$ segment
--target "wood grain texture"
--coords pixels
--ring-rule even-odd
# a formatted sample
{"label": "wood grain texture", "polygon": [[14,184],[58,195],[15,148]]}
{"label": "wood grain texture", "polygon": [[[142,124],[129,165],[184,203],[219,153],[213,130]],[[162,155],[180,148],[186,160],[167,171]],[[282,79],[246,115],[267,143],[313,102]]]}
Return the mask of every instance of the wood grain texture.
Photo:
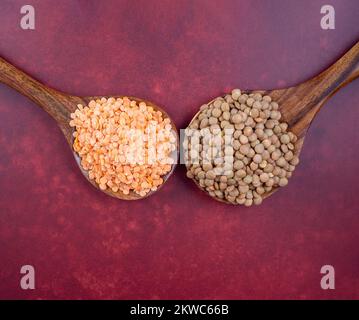
{"label": "wood grain texture", "polygon": [[[0,81],[16,90],[33,101],[55,119],[62,131],[74,155],[76,161],[82,173],[91,184],[103,192],[111,196],[124,200],[137,200],[147,197],[160,189],[172,174],[176,166],[179,153],[179,141],[177,128],[172,120],[166,112],[160,107],[149,101],[133,97],[126,96],[138,102],[144,102],[163,114],[165,118],[170,118],[172,129],[177,139],[176,144],[176,148],[170,157],[175,160],[170,170],[166,175],[162,176],[164,182],[160,185],[156,191],[152,191],[143,196],[138,195],[132,191],[127,195],[119,191],[115,193],[111,190],[101,190],[95,181],[89,178],[87,171],[82,168],[81,164],[81,160],[79,156],[73,149],[73,144],[74,140],[73,136],[74,128],[70,127],[69,123],[71,119],[69,115],[76,110],[78,104],[86,105],[92,100],[104,97],[108,98],[111,96],[104,96],[80,97],[66,94],[48,87],[31,77],[8,62],[4,59],[0,57]],[[124,97],[123,95],[116,95],[115,98]]]}
{"label": "wood grain texture", "polygon": [[[260,93],[264,95],[270,95],[274,101],[278,102],[280,111],[282,115],[281,121],[288,122],[288,130],[297,135],[298,139],[295,144],[295,149],[294,154],[299,156],[304,143],[305,135],[316,115],[325,102],[339,90],[359,76],[359,41],[352,48],[337,61],[323,72],[305,82],[289,88],[268,90],[245,90],[244,93]],[[267,198],[280,188],[276,187],[269,192],[264,194],[262,198]],[[208,194],[206,190],[200,186],[196,179],[192,179],[201,190]],[[214,199],[218,201],[233,204],[224,199],[215,198]],[[200,111],[192,118],[190,124],[196,119]],[[211,104],[213,100],[206,104]]]}

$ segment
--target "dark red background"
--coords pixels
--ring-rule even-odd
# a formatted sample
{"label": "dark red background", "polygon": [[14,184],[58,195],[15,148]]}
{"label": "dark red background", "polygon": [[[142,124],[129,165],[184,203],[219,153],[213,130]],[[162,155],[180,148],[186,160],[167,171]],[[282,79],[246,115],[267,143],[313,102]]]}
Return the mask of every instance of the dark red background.
{"label": "dark red background", "polygon": [[[129,202],[116,200],[97,191],[83,178],[61,133],[53,120],[33,103],[7,87],[0,85],[0,298],[101,298],[161,298],[233,299],[254,298],[297,298],[304,299],[359,298],[359,199],[358,194],[359,172],[359,80],[341,91],[327,103],[315,120],[306,139],[299,167],[287,187],[256,208],[235,207],[215,202],[198,190],[185,176],[184,167],[179,167],[161,191],[143,201]],[[90,1],[0,0],[0,55],[50,86],[76,95],[127,94],[151,100],[166,108],[179,128],[183,129],[201,104],[234,87],[249,89],[266,89],[294,85],[315,75],[331,64],[359,39],[359,4],[357,0],[257,1],[148,1]],[[36,269],[36,290],[24,291],[19,288],[20,266],[31,263]],[[36,31],[20,30],[20,6],[30,3],[36,8]],[[336,30],[323,31],[320,27],[320,6],[331,3],[336,8]],[[336,272],[336,290],[323,291],[320,287],[320,267],[326,264],[334,265]]]}

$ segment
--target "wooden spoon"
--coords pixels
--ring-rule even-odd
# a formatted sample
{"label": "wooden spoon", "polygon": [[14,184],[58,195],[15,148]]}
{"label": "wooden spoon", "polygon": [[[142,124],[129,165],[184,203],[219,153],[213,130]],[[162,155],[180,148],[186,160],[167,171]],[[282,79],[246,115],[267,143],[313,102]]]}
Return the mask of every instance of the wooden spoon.
{"label": "wooden spoon", "polygon": [[[82,97],[69,95],[50,88],[39,82],[15,67],[0,57],[0,81],[9,86],[15,89],[32,100],[54,118],[61,129],[73,153],[80,170],[89,182],[98,189],[102,191],[99,187],[96,182],[90,179],[87,172],[81,167],[79,155],[73,149],[73,144],[74,140],[73,136],[74,128],[70,127],[69,123],[71,119],[70,114],[76,110],[78,104],[86,105],[92,100],[102,98],[97,96],[91,97]],[[151,102],[130,96],[129,98],[138,102],[144,102],[148,105],[161,112],[165,118],[170,118],[173,131],[177,138],[176,149],[170,156],[175,160],[170,172],[162,177],[164,182],[156,191],[163,185],[173,172],[176,165],[179,151],[179,146],[178,133],[175,124],[164,110]],[[109,195],[124,200],[135,200],[147,197],[155,191],[150,192],[143,197],[131,191],[127,196],[120,191],[115,193],[110,190],[105,190],[104,192]],[[111,96],[116,98],[124,96]],[[109,96],[104,97],[109,99]]]}
{"label": "wooden spoon", "polygon": [[[249,90],[244,93],[258,93],[271,96],[274,101],[278,102],[280,111],[282,115],[281,121],[288,123],[288,130],[297,135],[298,139],[295,145],[295,154],[299,155],[301,151],[307,131],[316,115],[325,102],[340,89],[355,79],[359,76],[359,41],[349,51],[330,67],[315,77],[307,81],[296,86],[282,89],[266,90]],[[269,192],[263,195],[263,199],[269,196],[280,188],[276,187]],[[195,179],[193,179],[199,188],[207,193],[198,183]],[[217,200],[222,202],[231,203],[226,200],[215,198]],[[191,121],[191,123],[195,120],[199,113],[199,111]],[[207,104],[213,103],[214,99]]]}

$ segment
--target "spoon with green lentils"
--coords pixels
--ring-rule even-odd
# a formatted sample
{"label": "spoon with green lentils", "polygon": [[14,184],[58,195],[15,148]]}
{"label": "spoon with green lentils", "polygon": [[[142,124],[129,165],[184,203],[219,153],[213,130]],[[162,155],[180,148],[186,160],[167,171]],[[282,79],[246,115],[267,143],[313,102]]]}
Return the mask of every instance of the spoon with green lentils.
{"label": "spoon with green lentils", "polygon": [[187,169],[187,177],[194,180],[198,187],[216,200],[231,204],[240,204],[248,206],[261,204],[263,200],[279,189],[287,185],[296,167],[299,163],[299,157],[307,131],[315,116],[326,100],[341,88],[359,76],[359,42],[354,47],[329,68],[317,76],[294,87],[267,91],[262,90],[244,91],[236,89],[203,105],[185,130],[185,138],[183,144],[185,162]]}

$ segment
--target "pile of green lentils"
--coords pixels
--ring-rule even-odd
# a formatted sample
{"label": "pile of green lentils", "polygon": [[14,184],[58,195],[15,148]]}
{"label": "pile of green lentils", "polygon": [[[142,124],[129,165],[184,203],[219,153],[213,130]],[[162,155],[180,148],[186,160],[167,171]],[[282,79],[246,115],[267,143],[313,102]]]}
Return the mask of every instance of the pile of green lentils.
{"label": "pile of green lentils", "polygon": [[288,123],[280,122],[281,116],[277,102],[273,101],[270,96],[257,93],[246,94],[235,88],[231,93],[223,97],[218,97],[208,104],[203,105],[197,115],[186,130],[183,144],[188,177],[195,180],[199,186],[211,196],[219,200],[234,204],[241,204],[248,206],[261,204],[264,194],[271,192],[274,188],[286,186],[299,160],[295,153],[295,143],[298,139],[292,132],[288,132]]}

